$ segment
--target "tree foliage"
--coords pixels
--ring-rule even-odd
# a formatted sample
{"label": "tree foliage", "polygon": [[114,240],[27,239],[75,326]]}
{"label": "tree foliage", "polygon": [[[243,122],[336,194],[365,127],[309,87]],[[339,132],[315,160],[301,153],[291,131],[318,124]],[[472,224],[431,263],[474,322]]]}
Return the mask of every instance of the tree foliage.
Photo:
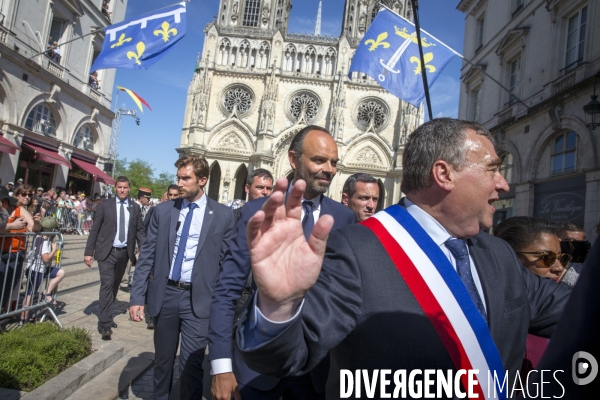
{"label": "tree foliage", "polygon": [[155,178],[155,170],[149,162],[138,158],[129,161],[125,158],[117,158],[115,166],[115,177],[123,175],[127,177],[131,183],[131,188],[130,197],[136,198],[140,187],[148,188],[152,190],[152,198],[160,198],[170,184],[174,183],[175,179],[174,174],[170,174],[166,172],[161,173]]}

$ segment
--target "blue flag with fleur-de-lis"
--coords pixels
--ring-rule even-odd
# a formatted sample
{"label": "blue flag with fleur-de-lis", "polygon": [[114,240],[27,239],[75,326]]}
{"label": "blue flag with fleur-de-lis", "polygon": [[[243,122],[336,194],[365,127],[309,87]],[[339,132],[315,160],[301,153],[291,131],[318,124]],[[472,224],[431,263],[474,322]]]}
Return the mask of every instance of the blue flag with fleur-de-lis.
{"label": "blue flag with fleur-de-lis", "polygon": [[102,50],[93,63],[91,71],[110,68],[146,69],[158,61],[180,41],[186,34],[186,8],[185,3],[180,3],[173,6],[168,7],[109,26],[104,30],[105,34]]}
{"label": "blue flag with fleur-de-lis", "polygon": [[386,90],[397,97],[418,107],[425,97],[424,87],[421,74],[422,70],[426,69],[429,87],[431,87],[443,69],[454,55],[458,54],[428,33],[421,29],[421,40],[423,49],[425,65],[421,65],[415,26],[409,21],[387,9],[382,9],[373,21],[364,36],[352,59],[349,71],[349,77],[354,72],[364,73],[374,79]]}

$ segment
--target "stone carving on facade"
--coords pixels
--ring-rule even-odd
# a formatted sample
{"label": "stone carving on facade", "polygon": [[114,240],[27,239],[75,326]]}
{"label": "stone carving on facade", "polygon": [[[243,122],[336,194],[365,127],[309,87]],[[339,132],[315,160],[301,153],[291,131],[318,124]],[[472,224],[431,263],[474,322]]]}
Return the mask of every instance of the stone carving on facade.
{"label": "stone carving on facade", "polygon": [[270,11],[270,5],[271,4],[267,3],[263,6],[262,11],[262,23],[265,25],[267,25],[269,21]]}
{"label": "stone carving on facade", "polygon": [[244,144],[242,140],[239,136],[234,133],[229,133],[229,134],[225,136],[221,139],[217,145],[217,147],[222,148],[228,148],[243,149],[245,148]]}
{"label": "stone carving on facade", "polygon": [[402,132],[399,138],[399,144],[402,145],[406,144],[406,142],[408,138],[408,128],[407,124],[404,124],[402,128]]}
{"label": "stone carving on facade", "polygon": [[271,74],[266,79],[265,91],[264,91],[262,100],[260,121],[259,128],[260,133],[273,133],[273,126],[275,115],[275,106],[278,96],[278,81],[276,75],[276,58],[274,58],[274,62],[271,66]]}
{"label": "stone carving on facade", "polygon": [[[343,114],[345,107],[345,94],[344,75],[340,72],[338,72],[338,81],[337,86],[335,89],[334,95],[332,103],[332,116],[331,120],[330,129],[333,135],[334,139],[339,140],[343,136],[344,118]],[[342,65],[342,69],[345,67]]]}
{"label": "stone carving on facade", "polygon": [[559,130],[562,129],[562,124],[561,120],[563,112],[563,104],[559,104],[554,106],[549,109],[549,115],[553,125],[552,125],[555,130]]}
{"label": "stone carving on facade", "polygon": [[208,76],[208,70],[207,63],[210,53],[207,51],[207,56],[204,62],[204,67],[198,70],[194,77],[195,81],[193,85],[194,89],[192,95],[192,112],[190,126],[195,126],[204,127],[207,107],[207,103],[211,86],[211,80]]}
{"label": "stone carving on facade", "polygon": [[232,12],[231,19],[233,23],[237,22],[238,16],[238,2],[236,1],[233,6],[232,8]]}
{"label": "stone carving on facade", "polygon": [[356,160],[358,163],[367,164],[381,165],[382,161],[379,155],[370,147],[367,147],[360,151],[356,157]]}

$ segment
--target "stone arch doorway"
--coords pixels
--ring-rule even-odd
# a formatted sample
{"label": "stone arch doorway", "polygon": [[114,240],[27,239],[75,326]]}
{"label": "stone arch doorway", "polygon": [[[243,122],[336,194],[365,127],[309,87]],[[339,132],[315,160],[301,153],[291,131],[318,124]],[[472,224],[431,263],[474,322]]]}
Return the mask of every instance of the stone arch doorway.
{"label": "stone arch doorway", "polygon": [[220,200],[219,199],[219,195],[221,175],[221,169],[219,164],[216,160],[210,169],[209,180],[208,197],[216,201]]}
{"label": "stone arch doorway", "polygon": [[235,182],[234,199],[246,200],[245,184],[248,177],[248,170],[243,162],[238,169],[235,175]]}

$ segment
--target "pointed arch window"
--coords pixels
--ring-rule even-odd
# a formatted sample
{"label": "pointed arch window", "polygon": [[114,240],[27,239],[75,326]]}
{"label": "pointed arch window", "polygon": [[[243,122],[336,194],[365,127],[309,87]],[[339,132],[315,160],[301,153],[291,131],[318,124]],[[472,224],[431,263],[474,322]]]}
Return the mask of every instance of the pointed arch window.
{"label": "pointed arch window", "polygon": [[39,104],[33,108],[28,115],[27,120],[26,118],[25,128],[38,133],[46,135],[55,135],[56,125],[55,119],[49,107],[43,104]]}
{"label": "pointed arch window", "polygon": [[259,18],[260,10],[260,0],[246,0],[245,4],[243,22],[243,26],[257,27]]}

